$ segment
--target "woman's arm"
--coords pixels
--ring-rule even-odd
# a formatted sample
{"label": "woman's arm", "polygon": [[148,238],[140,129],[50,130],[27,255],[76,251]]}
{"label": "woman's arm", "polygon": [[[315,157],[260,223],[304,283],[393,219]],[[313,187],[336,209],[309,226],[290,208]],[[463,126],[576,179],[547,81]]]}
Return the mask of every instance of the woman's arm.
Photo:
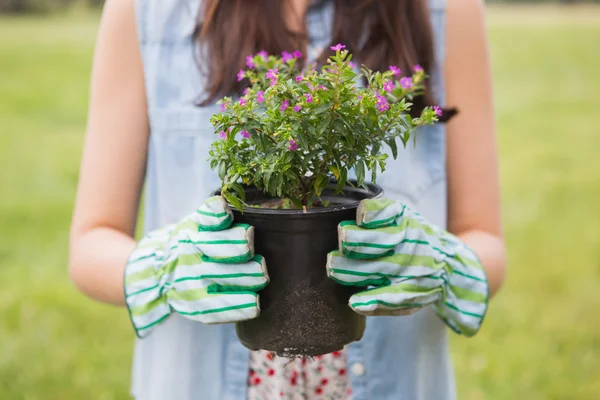
{"label": "woman's arm", "polygon": [[133,0],[107,0],[100,27],[92,74],[91,93],[88,124],[70,240],[70,275],[77,287],[88,296],[102,302],[124,306],[123,275],[126,261],[136,244],[133,238],[138,208],[145,172],[149,129],[148,124],[142,64],[136,33]]}
{"label": "woman's arm", "polygon": [[458,108],[459,114],[449,123],[447,135],[448,141],[449,231],[455,234],[477,253],[485,268],[489,282],[491,295],[495,294],[502,285],[505,276],[506,258],[501,221],[497,150],[496,146],[491,71],[483,2],[479,0],[449,0],[448,5],[446,77],[447,85],[447,105]]}

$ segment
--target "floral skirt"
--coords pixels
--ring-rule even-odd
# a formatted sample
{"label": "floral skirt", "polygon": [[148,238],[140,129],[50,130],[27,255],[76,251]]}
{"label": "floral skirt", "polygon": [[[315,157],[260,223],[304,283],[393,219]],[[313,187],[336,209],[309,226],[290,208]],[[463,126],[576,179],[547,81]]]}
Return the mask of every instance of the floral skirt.
{"label": "floral skirt", "polygon": [[270,352],[264,351],[252,352],[248,381],[248,400],[269,400],[274,399],[297,400],[332,400],[336,399],[351,400],[351,389],[347,373],[347,364],[345,351],[337,352],[313,358],[295,359],[280,358],[272,356]]}

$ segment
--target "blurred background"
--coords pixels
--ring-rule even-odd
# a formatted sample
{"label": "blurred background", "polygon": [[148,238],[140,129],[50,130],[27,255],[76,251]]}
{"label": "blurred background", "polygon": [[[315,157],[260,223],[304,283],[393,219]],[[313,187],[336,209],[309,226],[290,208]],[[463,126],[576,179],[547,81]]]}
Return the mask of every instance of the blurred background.
{"label": "blurred background", "polygon": [[[493,302],[482,332],[474,339],[452,336],[453,356],[457,370],[460,399],[600,399],[600,158],[596,153],[600,148],[600,1],[542,1],[535,3],[489,1],[488,22],[494,73],[505,225],[510,259],[507,284]],[[90,68],[102,0],[0,0],[0,399],[128,399],[133,334],[125,311],[90,302],[74,289],[67,274],[68,235],[86,121]]]}

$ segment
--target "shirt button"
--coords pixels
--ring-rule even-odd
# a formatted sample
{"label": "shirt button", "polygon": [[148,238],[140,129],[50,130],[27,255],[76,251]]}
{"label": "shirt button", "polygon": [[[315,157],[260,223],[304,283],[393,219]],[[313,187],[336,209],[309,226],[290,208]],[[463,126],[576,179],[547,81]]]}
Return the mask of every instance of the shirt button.
{"label": "shirt button", "polygon": [[365,373],[365,368],[363,364],[359,362],[355,362],[351,367],[351,371],[354,375],[359,376],[363,376]]}

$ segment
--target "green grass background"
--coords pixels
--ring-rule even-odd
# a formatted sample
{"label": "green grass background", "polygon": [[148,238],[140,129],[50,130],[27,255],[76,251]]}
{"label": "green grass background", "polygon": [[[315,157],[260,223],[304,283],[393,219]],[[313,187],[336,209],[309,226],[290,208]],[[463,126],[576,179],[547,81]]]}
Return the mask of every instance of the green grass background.
{"label": "green grass background", "polygon": [[[600,388],[600,156],[600,8],[571,9],[522,7],[489,10],[489,24],[495,79],[505,226],[510,260],[507,284],[493,303],[483,331],[474,339],[453,337],[452,342],[461,399],[598,399]],[[133,335],[124,311],[89,301],[74,289],[67,276],[67,241],[86,119],[90,67],[98,15],[81,14],[57,17],[0,19],[0,399],[127,399]]]}

